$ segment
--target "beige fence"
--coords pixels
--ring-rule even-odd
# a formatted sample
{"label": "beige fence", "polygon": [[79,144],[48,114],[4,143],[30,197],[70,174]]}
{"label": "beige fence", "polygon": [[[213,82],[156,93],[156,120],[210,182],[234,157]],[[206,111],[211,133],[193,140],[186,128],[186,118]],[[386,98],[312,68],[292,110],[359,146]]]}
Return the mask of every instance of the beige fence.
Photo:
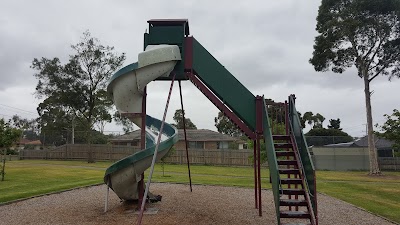
{"label": "beige fence", "polygon": [[134,153],[139,150],[129,146],[121,146],[105,145],[95,144],[91,145],[79,144],[66,144],[53,149],[47,150],[20,150],[19,155],[20,159],[44,159],[67,160],[87,160],[91,155],[94,160],[107,160],[116,161]]}
{"label": "beige fence", "polygon": [[[250,158],[253,154],[251,150],[223,149],[188,149],[189,157],[189,162],[192,164],[215,165],[249,166],[253,164]],[[165,162],[169,163],[182,164],[187,164],[186,150],[175,150],[175,152],[167,158],[166,157]]]}
{"label": "beige fence", "polygon": [[[68,144],[49,150],[21,150],[19,155],[20,159],[44,159],[67,160],[88,160],[91,154],[94,160],[98,160],[100,161],[107,160],[116,161],[134,153],[139,150],[129,146],[101,145],[92,145],[76,144],[74,145]],[[189,160],[191,164],[216,165],[252,166],[250,158],[252,155],[252,151],[248,150],[216,149],[189,149]],[[178,164],[184,164],[187,162],[186,157],[186,150],[175,150],[175,152],[168,157],[164,162]]]}

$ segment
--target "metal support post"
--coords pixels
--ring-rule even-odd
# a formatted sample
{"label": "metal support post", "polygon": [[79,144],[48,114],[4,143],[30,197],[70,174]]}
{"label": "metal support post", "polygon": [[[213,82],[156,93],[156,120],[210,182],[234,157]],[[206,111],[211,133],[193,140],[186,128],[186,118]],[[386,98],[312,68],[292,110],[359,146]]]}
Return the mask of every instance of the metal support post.
{"label": "metal support post", "polygon": [[183,126],[184,130],[185,146],[187,162],[188,172],[190,186],[190,190],[192,193],[192,186],[191,175],[190,166],[188,150],[188,144],[187,137],[186,126],[185,113],[183,105],[183,100],[182,93],[181,82],[180,80],[178,81],[180,94],[181,107],[183,119]]}
{"label": "metal support post", "polygon": [[[166,117],[168,109],[170,99],[172,91],[175,78],[175,73],[172,79],[170,88],[166,104],[162,121],[158,136],[157,141],[154,152],[149,175],[146,185],[145,191],[143,196],[143,200],[141,206],[139,215],[138,220],[138,225],[141,225],[141,223],[145,206],[145,198],[146,200],[148,194],[152,176],[153,175],[155,163],[158,151],[159,146],[161,141],[161,138]],[[144,124],[142,124],[143,128]]]}

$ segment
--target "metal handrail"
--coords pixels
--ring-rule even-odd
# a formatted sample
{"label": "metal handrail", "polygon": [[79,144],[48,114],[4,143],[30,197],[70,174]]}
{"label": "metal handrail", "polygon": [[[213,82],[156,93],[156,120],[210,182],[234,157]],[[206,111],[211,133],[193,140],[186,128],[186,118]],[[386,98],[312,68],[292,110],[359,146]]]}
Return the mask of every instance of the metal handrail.
{"label": "metal handrail", "polygon": [[[291,140],[293,143],[295,147],[295,152],[297,156],[300,160],[297,160],[300,162],[301,170],[303,174],[303,176],[302,176],[305,180],[305,182],[307,186],[307,191],[313,198],[314,196],[314,194],[310,193],[310,191],[307,178],[305,175],[305,171],[303,163],[301,159],[301,158],[298,147],[296,138],[293,138],[293,140]],[[290,128],[290,132],[294,135],[293,131],[294,129],[292,125],[292,123],[289,119]],[[292,137],[292,135],[290,136]]]}

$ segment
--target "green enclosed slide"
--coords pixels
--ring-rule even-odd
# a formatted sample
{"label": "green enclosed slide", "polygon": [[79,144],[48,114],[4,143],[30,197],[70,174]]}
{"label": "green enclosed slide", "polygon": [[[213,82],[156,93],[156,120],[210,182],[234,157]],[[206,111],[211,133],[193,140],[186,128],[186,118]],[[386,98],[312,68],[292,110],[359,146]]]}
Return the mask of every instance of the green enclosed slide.
{"label": "green enclosed slide", "polygon": [[107,88],[117,109],[122,115],[127,117],[134,123],[146,131],[146,148],[134,154],[120,160],[109,167],[106,171],[104,178],[104,182],[116,193],[118,197],[124,200],[134,200],[139,198],[138,193],[138,184],[142,179],[141,175],[145,170],[151,166],[154,151],[157,149],[157,159],[162,158],[178,140],[177,129],[169,124],[165,123],[161,132],[161,142],[156,149],[156,141],[160,131],[162,121],[147,115],[145,119],[146,123],[143,127],[142,120],[142,104],[144,92],[144,87],[150,82],[157,78],[169,75],[176,64],[181,58],[178,46],[168,45],[158,45],[156,46],[148,46],[145,51],[139,54],[138,61],[123,68],[113,75]]}

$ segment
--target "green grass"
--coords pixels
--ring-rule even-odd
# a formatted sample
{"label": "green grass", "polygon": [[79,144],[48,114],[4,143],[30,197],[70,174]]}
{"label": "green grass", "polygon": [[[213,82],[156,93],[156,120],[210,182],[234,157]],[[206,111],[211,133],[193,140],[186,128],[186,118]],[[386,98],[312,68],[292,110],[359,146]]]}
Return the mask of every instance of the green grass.
{"label": "green grass", "polygon": [[64,190],[72,188],[100,183],[102,182],[102,178],[106,164],[89,164],[82,162],[44,161],[23,160],[21,161],[8,161],[6,164],[6,168],[5,181],[0,182],[0,202],[5,202],[47,193]]}
{"label": "green grass", "polygon": [[373,177],[367,176],[365,171],[355,172],[322,171],[317,171],[317,188],[319,192],[326,194],[350,203],[374,213],[400,223],[400,172],[384,172],[385,176],[375,176]]}
{"label": "green grass", "polygon": [[[102,183],[105,169],[112,163],[108,162],[98,162],[91,164],[84,162],[74,161],[22,160],[20,161],[8,161],[6,165],[6,180],[0,183],[0,203],[4,202],[77,187],[95,184]],[[385,176],[369,177],[365,171],[350,171],[346,172],[330,171],[317,171],[317,190],[322,193],[326,194],[345,201],[392,220],[400,223],[400,187],[400,172],[384,172]],[[229,167],[207,166],[191,165],[191,172],[193,184],[232,186],[251,188],[254,186],[253,169],[248,167]],[[187,165],[165,165],[165,176],[163,176],[161,164],[157,164],[153,176],[152,182],[188,183]],[[262,171],[262,188],[271,188],[268,177],[269,173],[265,167]]]}

